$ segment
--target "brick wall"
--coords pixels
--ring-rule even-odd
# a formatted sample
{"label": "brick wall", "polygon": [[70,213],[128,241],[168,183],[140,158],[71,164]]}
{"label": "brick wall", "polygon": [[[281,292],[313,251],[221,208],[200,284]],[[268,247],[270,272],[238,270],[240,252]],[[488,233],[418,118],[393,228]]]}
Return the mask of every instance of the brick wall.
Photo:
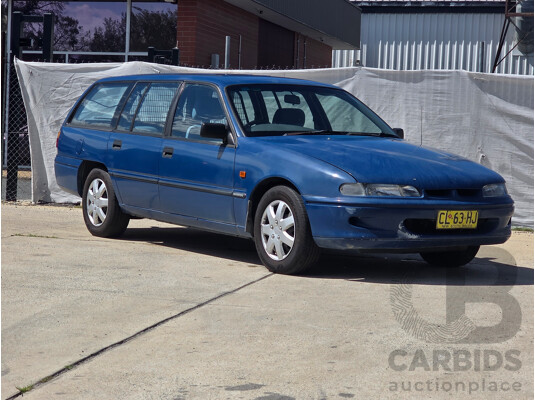
{"label": "brick wall", "polygon": [[197,36],[197,0],[181,0],[178,4],[177,33],[177,46],[180,51],[180,64],[191,65],[195,64],[195,59]]}
{"label": "brick wall", "polygon": [[[180,51],[180,65],[203,67],[211,67],[211,54],[219,54],[221,68],[224,64],[225,46],[225,36],[231,36],[230,57],[230,67],[236,70],[239,66],[239,42],[241,34],[241,69],[252,69],[274,65],[280,68],[303,68],[304,42],[304,36],[296,33],[293,45],[290,37],[287,43],[281,43],[280,38],[285,29],[264,21],[260,25],[260,19],[255,15],[232,5],[222,0],[178,0],[178,21],[177,44]],[[331,47],[307,37],[306,46],[307,52],[306,68],[331,66]],[[264,32],[271,24],[276,31],[280,31],[281,35],[264,35],[261,46],[259,43],[259,32]],[[300,37],[299,48],[299,63],[296,63],[297,37]],[[277,53],[277,46],[279,51],[286,49],[284,53],[290,52],[289,57]],[[294,55],[293,62],[291,61],[292,44]],[[272,42],[266,42],[266,36],[268,41],[271,37]],[[259,54],[265,48],[266,52]],[[261,25],[265,28],[260,29]]]}
{"label": "brick wall", "polygon": [[181,53],[181,64],[205,67],[209,67],[211,63],[211,54],[220,54],[220,64],[224,65],[225,45],[225,36],[231,36],[230,61],[231,68],[238,68],[239,56],[239,36],[242,40],[241,53],[241,68],[255,68],[258,56],[257,44],[258,40],[258,17],[221,0],[179,0],[178,5],[178,43]]}
{"label": "brick wall", "polygon": [[[332,65],[332,47],[318,41],[297,33],[295,33],[295,48],[294,52],[295,68],[323,68],[325,67],[330,68]],[[306,61],[305,58],[305,46],[306,48]]]}
{"label": "brick wall", "polygon": [[329,46],[321,42],[308,38],[307,39],[307,53],[306,68],[330,68],[332,65],[332,47]]}

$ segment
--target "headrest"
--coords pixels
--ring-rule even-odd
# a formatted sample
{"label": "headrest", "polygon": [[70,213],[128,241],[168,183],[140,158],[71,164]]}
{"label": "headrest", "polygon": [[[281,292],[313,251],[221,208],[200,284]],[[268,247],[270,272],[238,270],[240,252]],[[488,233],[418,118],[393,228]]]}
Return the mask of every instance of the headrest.
{"label": "headrest", "polygon": [[304,126],[305,120],[305,114],[303,110],[295,108],[281,108],[276,111],[273,118],[273,123],[278,124],[294,125],[299,126]]}

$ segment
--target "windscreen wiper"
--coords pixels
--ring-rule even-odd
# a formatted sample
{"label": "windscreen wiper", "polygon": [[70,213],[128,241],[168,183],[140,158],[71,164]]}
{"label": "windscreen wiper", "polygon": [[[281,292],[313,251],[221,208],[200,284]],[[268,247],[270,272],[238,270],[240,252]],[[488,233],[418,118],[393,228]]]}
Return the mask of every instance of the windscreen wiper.
{"label": "windscreen wiper", "polygon": [[374,136],[374,137],[382,135],[379,133],[361,132],[346,132],[347,135],[360,136]]}
{"label": "windscreen wiper", "polygon": [[399,139],[400,138],[397,134],[393,134],[388,132],[381,132],[379,136],[386,137],[391,137]]}
{"label": "windscreen wiper", "polygon": [[333,135],[344,135],[348,133],[348,132],[335,131],[331,130],[312,130],[308,131],[304,131],[288,132],[283,135],[284,136],[305,135],[326,135],[324,134]]}
{"label": "windscreen wiper", "polygon": [[384,137],[389,137],[400,138],[396,135],[388,132],[382,132],[378,133],[374,132],[375,133],[367,132],[348,132],[345,134],[349,135],[362,136]]}

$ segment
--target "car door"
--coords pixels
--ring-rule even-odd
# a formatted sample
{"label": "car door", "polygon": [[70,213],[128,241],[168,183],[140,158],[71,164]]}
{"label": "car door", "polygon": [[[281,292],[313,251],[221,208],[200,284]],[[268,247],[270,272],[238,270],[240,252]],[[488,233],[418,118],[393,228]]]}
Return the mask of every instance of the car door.
{"label": "car door", "polygon": [[224,144],[222,140],[205,138],[200,136],[201,123],[227,123],[227,118],[218,90],[210,85],[197,83],[187,83],[179,98],[169,134],[163,140],[160,161],[160,207],[163,212],[202,220],[227,224],[234,224],[233,197],[235,145]]}
{"label": "car door", "polygon": [[120,115],[115,131],[111,133],[108,145],[109,161],[109,171],[118,189],[119,199],[123,205],[144,210],[154,210],[158,208],[159,197],[158,188],[158,176],[159,162],[164,130],[170,106],[179,86],[179,82],[138,82],[133,88]]}

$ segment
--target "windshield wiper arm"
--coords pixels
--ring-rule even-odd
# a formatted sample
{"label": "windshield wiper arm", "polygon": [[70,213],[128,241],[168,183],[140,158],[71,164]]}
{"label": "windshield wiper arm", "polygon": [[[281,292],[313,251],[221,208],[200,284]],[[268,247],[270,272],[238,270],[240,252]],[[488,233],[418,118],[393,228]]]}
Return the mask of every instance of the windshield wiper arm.
{"label": "windshield wiper arm", "polygon": [[391,137],[399,139],[400,137],[398,135],[386,132],[381,132],[380,136],[387,137]]}
{"label": "windshield wiper arm", "polygon": [[284,136],[305,135],[321,135],[325,134],[344,135],[348,133],[346,132],[337,131],[329,130],[311,130],[309,131],[302,131],[288,132],[283,135]]}
{"label": "windshield wiper arm", "polygon": [[347,135],[364,136],[383,137],[389,137],[398,138],[400,137],[395,134],[394,134],[387,132],[374,133],[368,132],[347,132]]}
{"label": "windshield wiper arm", "polygon": [[362,136],[373,136],[375,137],[383,135],[381,134],[383,133],[379,133],[363,132],[346,132],[347,135]]}
{"label": "windshield wiper arm", "polygon": [[375,132],[356,132],[340,131],[336,131],[325,129],[323,130],[297,131],[293,132],[288,132],[282,135],[284,136],[305,135],[343,135],[366,136],[372,136],[376,137],[380,136],[393,137],[397,137],[399,136],[384,132],[377,133]]}

